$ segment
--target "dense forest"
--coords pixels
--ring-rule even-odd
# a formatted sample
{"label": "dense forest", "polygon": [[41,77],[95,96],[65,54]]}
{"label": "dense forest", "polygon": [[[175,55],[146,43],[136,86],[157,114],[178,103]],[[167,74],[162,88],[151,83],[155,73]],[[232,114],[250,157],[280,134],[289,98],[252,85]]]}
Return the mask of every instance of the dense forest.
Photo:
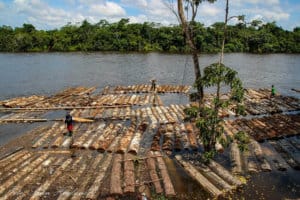
{"label": "dense forest", "polygon": [[[142,24],[136,23],[129,23],[129,19],[122,19],[118,22],[114,23],[110,23],[104,19],[93,25],[85,20],[79,25],[67,24],[59,29],[49,30],[38,30],[31,24],[23,24],[23,26],[14,28],[4,25],[0,27],[0,51],[5,52],[45,52],[62,51],[66,52],[71,51],[121,51],[148,52],[155,51],[160,52],[183,53],[187,53],[189,50],[185,43],[184,33],[179,25],[163,26],[159,24],[146,22]],[[253,21],[248,24],[241,23],[234,25],[228,26],[227,33],[225,52],[275,53],[300,53],[300,27],[296,27],[293,31],[287,31],[276,25],[275,22],[263,24],[258,21]],[[218,22],[207,28],[201,23],[194,24],[194,34],[198,50],[203,53],[212,53],[219,52],[223,36],[223,22]]]}

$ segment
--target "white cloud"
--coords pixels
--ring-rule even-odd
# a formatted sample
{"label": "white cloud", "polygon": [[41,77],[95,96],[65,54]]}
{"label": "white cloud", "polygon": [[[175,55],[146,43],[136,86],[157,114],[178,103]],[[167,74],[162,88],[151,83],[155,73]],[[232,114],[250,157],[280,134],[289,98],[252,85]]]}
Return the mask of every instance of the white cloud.
{"label": "white cloud", "polygon": [[278,7],[274,7],[272,8],[268,8],[270,9],[265,8],[259,9],[260,8],[252,9],[247,9],[246,13],[248,13],[252,15],[252,18],[259,18],[263,20],[261,21],[273,21],[288,20],[290,16],[290,14],[286,12],[282,11],[282,9]]}
{"label": "white cloud", "polygon": [[201,9],[197,12],[201,13],[201,15],[208,16],[215,16],[221,13],[222,11],[214,5],[212,4],[202,4],[199,8]]}
{"label": "white cloud", "polygon": [[129,7],[135,7],[142,8],[146,8],[148,4],[146,0],[121,0],[121,3]]}
{"label": "white cloud", "polygon": [[139,15],[137,16],[129,16],[128,18],[130,19],[130,23],[143,23],[150,20],[148,18],[146,15]]}
{"label": "white cloud", "polygon": [[91,14],[99,15],[104,16],[119,16],[121,17],[126,15],[126,11],[120,6],[117,4],[113,2],[107,2],[103,4],[95,4],[91,5],[89,10]]}
{"label": "white cloud", "polygon": [[262,0],[264,1],[260,0],[232,0],[231,4],[230,2],[231,5],[240,6],[244,4],[248,4],[246,3],[253,4],[268,5],[277,5],[281,2],[278,0]]}

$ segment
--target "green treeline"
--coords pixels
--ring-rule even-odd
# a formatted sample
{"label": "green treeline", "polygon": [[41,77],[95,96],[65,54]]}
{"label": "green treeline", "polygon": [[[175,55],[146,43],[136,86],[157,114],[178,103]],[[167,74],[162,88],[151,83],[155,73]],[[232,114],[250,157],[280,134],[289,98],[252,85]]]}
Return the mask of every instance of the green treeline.
{"label": "green treeline", "polygon": [[[123,51],[148,52],[153,51],[179,53],[187,53],[189,50],[185,43],[184,33],[179,25],[167,26],[163,26],[153,23],[134,24],[130,23],[128,19],[122,19],[119,22],[111,23],[103,19],[94,25],[85,20],[79,26],[68,24],[59,29],[51,30],[36,30],[34,26],[30,24],[23,24],[23,27],[12,28],[4,25],[0,27],[0,51],[5,52],[23,52],[82,51]],[[274,22],[261,25],[254,21],[247,25],[243,24],[239,24],[228,26],[227,37],[225,52],[275,53],[300,53],[300,27],[296,27],[293,31],[284,30]],[[197,47],[201,53],[218,53],[221,46],[223,35],[223,23],[218,22],[209,27],[205,27],[200,23],[194,24],[194,33]]]}

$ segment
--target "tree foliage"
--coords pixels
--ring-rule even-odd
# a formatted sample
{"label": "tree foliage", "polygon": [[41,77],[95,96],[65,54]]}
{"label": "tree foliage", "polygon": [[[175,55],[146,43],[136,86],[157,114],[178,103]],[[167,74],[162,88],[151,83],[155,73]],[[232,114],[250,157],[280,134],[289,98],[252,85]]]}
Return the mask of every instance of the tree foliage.
{"label": "tree foliage", "polygon": [[[59,29],[49,30],[38,30],[31,24],[25,24],[21,27],[14,28],[4,25],[0,26],[0,51],[5,52],[26,52],[71,51],[115,51],[138,52],[149,52],[153,51],[160,52],[183,53],[189,53],[190,49],[185,42],[185,38],[180,25],[164,26],[160,24],[146,22],[142,24],[138,23],[129,23],[129,19],[121,19],[119,22],[111,23],[105,20],[100,20],[97,24],[92,24],[85,20],[79,25],[67,24]],[[263,24],[259,21],[255,20],[250,23],[246,24],[241,23],[234,25],[227,26],[226,44],[224,47],[224,52],[275,53],[300,53],[300,28],[296,27],[291,32],[278,27],[275,22]],[[198,22],[193,22],[193,29],[194,41],[197,51],[204,53],[215,53],[219,52],[223,37],[223,22],[218,22],[208,27]]]}

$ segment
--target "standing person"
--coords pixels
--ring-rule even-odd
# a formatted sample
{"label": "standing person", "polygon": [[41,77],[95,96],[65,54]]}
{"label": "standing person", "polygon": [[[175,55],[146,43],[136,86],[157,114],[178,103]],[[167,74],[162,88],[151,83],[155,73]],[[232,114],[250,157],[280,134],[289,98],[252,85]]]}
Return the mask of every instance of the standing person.
{"label": "standing person", "polygon": [[272,85],[271,90],[271,97],[274,97],[276,93],[276,91],[274,85]]}
{"label": "standing person", "polygon": [[[71,149],[73,142],[73,119],[71,115],[70,114],[69,112],[66,116],[65,121],[65,125],[66,123],[67,129],[68,131],[67,136],[71,137],[71,140],[69,148]],[[75,153],[74,150],[71,150],[71,157],[75,157]]]}
{"label": "standing person", "polygon": [[156,90],[156,81],[157,80],[153,79],[151,81],[151,89],[149,90],[154,91]]}
{"label": "standing person", "polygon": [[65,123],[67,127],[68,132],[67,136],[72,137],[73,133],[73,121],[72,117],[68,112],[67,116],[66,114]]}

